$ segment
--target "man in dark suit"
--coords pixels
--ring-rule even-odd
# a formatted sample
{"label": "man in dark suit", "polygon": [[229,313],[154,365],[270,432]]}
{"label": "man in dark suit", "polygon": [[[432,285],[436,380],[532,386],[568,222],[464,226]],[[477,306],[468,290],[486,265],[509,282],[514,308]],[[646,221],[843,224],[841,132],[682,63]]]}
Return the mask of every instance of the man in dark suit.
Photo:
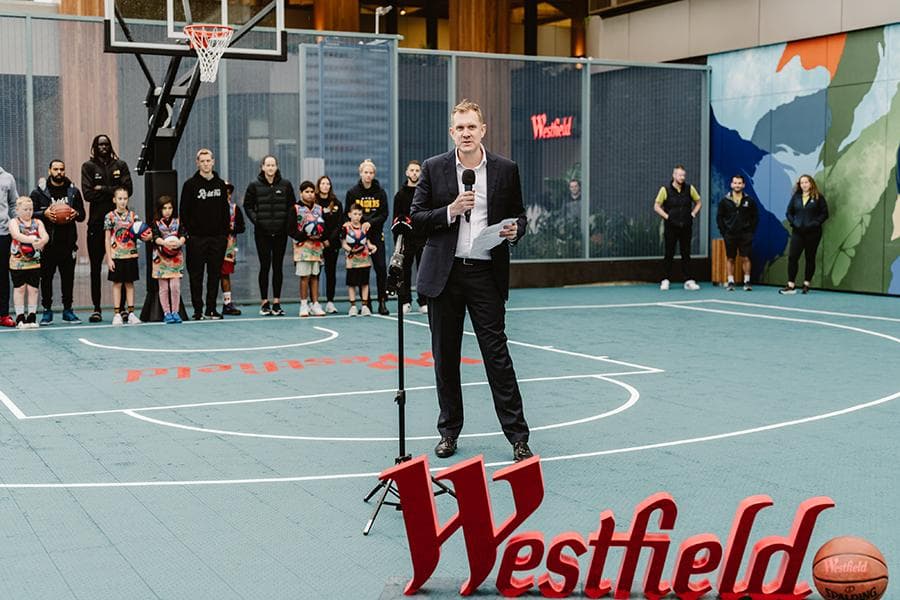
{"label": "man in dark suit", "polygon": [[[467,309],[481,350],[497,414],[504,433],[513,447],[514,460],[519,461],[533,456],[528,444],[529,430],[524,417],[522,402],[505,334],[505,306],[509,285],[509,246],[525,233],[526,220],[517,165],[508,159],[487,152],[481,143],[486,127],[479,105],[464,99],[452,111],[450,133],[456,147],[453,151],[430,158],[424,164],[411,209],[414,227],[428,235],[417,277],[417,291],[428,298],[428,311],[440,412],[438,427],[441,439],[435,449],[437,457],[448,458],[457,451],[457,439],[463,427],[463,413],[460,363],[464,320]],[[516,220],[501,229],[499,235],[506,239],[488,252],[472,254],[472,242],[486,226],[499,223],[508,217]],[[475,171],[474,190],[466,191],[461,179],[465,170]]]}

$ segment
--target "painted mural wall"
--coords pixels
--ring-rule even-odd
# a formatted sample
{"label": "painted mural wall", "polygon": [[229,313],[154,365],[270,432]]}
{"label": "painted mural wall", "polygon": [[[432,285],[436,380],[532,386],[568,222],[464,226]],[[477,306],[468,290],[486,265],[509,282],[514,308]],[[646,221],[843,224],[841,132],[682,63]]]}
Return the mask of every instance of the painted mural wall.
{"label": "painted mural wall", "polygon": [[[745,175],[748,192],[760,201],[760,223],[754,239],[753,278],[772,284],[784,284],[787,272],[787,246],[789,235],[784,212],[799,175],[811,174],[825,195],[831,216],[825,225],[813,287],[900,295],[900,53],[900,23],[890,26],[709,56],[711,69],[711,187],[715,201],[726,193],[733,173]],[[710,231],[718,238],[713,209]]]}

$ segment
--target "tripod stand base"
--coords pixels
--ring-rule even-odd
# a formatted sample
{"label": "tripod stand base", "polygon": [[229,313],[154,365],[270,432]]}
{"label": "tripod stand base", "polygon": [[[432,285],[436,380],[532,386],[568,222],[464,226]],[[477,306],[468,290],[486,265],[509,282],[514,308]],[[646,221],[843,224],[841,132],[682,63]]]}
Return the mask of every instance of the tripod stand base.
{"label": "tripod stand base", "polygon": [[[369,493],[364,499],[364,502],[368,502],[372,498],[381,490],[381,495],[374,508],[372,515],[363,529],[363,535],[368,535],[383,505],[395,506],[395,510],[402,510],[400,495],[393,479],[387,479],[379,482]],[[435,497],[445,494],[448,494],[455,498],[456,494],[450,487],[432,477],[431,478],[433,485],[437,488],[434,492]],[[411,455],[405,455],[395,459],[395,465],[411,460]],[[396,498],[396,501],[387,499],[389,494]]]}

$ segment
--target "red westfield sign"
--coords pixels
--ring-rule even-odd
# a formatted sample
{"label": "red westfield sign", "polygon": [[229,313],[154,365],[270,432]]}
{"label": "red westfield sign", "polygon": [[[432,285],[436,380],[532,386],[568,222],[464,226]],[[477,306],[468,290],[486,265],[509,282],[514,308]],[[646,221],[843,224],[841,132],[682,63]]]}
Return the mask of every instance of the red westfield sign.
{"label": "red westfield sign", "polygon": [[[500,545],[505,541],[495,587],[506,597],[521,596],[536,587],[543,597],[561,598],[571,595],[581,579],[585,598],[601,598],[612,593],[614,598],[630,598],[643,549],[651,549],[644,573],[643,596],[655,600],[672,593],[682,599],[696,600],[714,589],[712,582],[704,576],[718,570],[714,591],[724,600],[752,599],[799,600],[812,593],[809,584],[798,580],[818,514],[835,505],[829,497],[814,497],[800,503],[788,535],[763,537],[753,545],[743,579],[738,579],[756,515],[774,502],[766,495],[749,496],[739,504],[725,545],[713,534],[697,534],[686,539],[678,546],[672,579],[663,579],[666,559],[672,543],[668,534],[647,531],[652,517],[662,531],[674,529],[678,511],[674,499],[666,492],[655,493],[636,506],[629,531],[617,533],[612,510],[602,511],[597,529],[586,537],[574,531],[559,534],[547,543],[539,531],[514,532],[540,505],[545,494],[541,466],[537,456],[497,471],[492,479],[509,483],[516,508],[498,527],[494,522],[483,459],[480,455],[439,472],[435,479],[451,482],[457,496],[458,512],[443,525],[438,522],[427,459],[424,455],[384,471],[379,478],[395,480],[402,501],[403,515],[414,573],[404,592],[412,595],[423,586],[437,568],[442,544],[461,528],[464,536],[470,575],[459,590],[462,595],[472,595],[494,569]],[[624,549],[615,582],[603,577],[610,548]],[[781,554],[780,568],[773,581],[765,581],[767,567],[776,554]],[[590,552],[588,571],[581,575],[578,557]],[[533,571],[544,565],[545,573],[516,577],[516,573]]]}
{"label": "red westfield sign", "polygon": [[530,116],[531,120],[533,132],[533,139],[544,139],[568,137],[572,136],[573,116],[559,117],[548,123],[547,113],[541,113]]}

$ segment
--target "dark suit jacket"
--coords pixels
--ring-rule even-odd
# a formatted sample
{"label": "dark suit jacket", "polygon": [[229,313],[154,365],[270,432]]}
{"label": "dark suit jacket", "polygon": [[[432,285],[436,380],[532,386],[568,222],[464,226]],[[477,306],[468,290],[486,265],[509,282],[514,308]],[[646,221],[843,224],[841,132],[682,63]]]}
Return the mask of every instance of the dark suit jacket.
{"label": "dark suit jacket", "polygon": [[[415,228],[425,233],[427,238],[417,276],[417,292],[428,297],[437,297],[443,291],[453,264],[457,242],[460,216],[455,219],[451,225],[447,225],[447,206],[454,201],[459,193],[456,171],[455,149],[447,153],[430,158],[423,163],[421,176],[412,202],[411,214]],[[506,218],[517,218],[518,240],[525,234],[526,220],[522,197],[519,173],[516,163],[506,158],[486,152],[487,160],[486,167],[487,179],[488,225],[496,224]],[[509,243],[505,241],[491,250],[494,279],[504,300],[508,298],[509,280]]]}

